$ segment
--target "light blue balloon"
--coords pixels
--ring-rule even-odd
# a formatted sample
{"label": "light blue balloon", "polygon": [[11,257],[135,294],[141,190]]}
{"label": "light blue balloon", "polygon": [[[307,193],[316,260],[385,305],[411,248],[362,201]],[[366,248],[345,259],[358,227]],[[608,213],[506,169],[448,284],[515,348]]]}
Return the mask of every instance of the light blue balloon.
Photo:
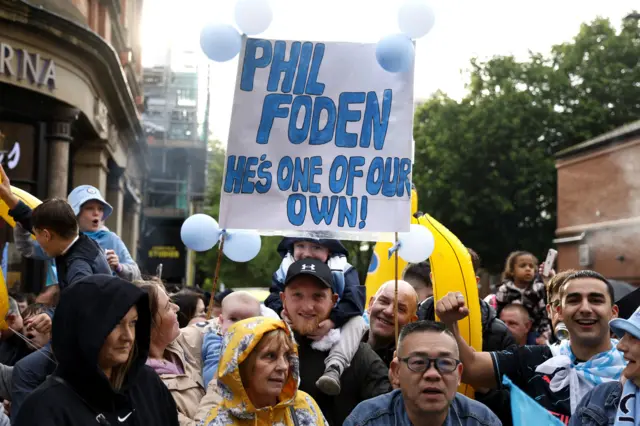
{"label": "light blue balloon", "polygon": [[224,62],[232,59],[237,56],[241,49],[241,35],[232,25],[224,24],[210,24],[203,28],[200,35],[200,44],[203,51],[211,60],[219,62]]}
{"label": "light blue balloon", "polygon": [[195,214],[185,220],[181,228],[181,238],[186,247],[197,252],[201,252],[209,250],[215,246],[219,239],[221,231],[218,224],[215,219],[205,214]]}
{"label": "light blue balloon", "polygon": [[396,73],[409,71],[413,64],[414,58],[414,47],[410,38],[403,34],[394,34],[382,38],[378,43],[376,49],[376,57],[378,62],[382,68],[389,72]]}
{"label": "light blue balloon", "polygon": [[235,262],[248,262],[257,256],[261,247],[261,240],[260,236],[256,231],[250,230],[227,230],[227,232],[224,243],[223,252],[229,259]]}

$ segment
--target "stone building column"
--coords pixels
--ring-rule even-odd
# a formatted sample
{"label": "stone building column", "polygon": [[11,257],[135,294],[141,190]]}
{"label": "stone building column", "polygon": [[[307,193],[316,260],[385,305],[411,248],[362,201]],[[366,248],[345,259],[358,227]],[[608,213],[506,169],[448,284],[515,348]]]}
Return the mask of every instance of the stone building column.
{"label": "stone building column", "polygon": [[76,153],[74,157],[73,182],[74,187],[81,185],[91,185],[97,188],[105,198],[106,197],[107,185],[107,178],[109,170],[108,165],[108,160],[109,156],[105,142],[100,141],[99,143],[89,143],[81,147]]}
{"label": "stone building column", "polygon": [[47,194],[49,199],[54,197],[66,199],[68,192],[69,183],[68,180],[70,163],[69,147],[72,140],[71,128],[78,115],[78,110],[69,108],[61,108],[56,111],[47,124],[45,138],[48,142],[49,170]]}
{"label": "stone building column", "polygon": [[106,226],[113,232],[123,238],[123,221],[125,213],[124,210],[124,181],[123,176],[125,168],[115,166],[111,168],[108,177],[108,183],[106,197],[107,202],[113,207],[113,212],[106,222]]}
{"label": "stone building column", "polygon": [[123,220],[123,235],[120,236],[128,249],[133,259],[137,261],[138,249],[141,205],[128,197],[129,201],[125,202],[125,212]]}

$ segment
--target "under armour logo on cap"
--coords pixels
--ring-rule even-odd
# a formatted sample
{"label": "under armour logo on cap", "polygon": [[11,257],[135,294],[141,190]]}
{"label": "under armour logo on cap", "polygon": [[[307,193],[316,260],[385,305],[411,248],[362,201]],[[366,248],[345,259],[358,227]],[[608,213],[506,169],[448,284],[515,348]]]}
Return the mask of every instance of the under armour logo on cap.
{"label": "under armour logo on cap", "polygon": [[[332,287],[333,279],[331,270],[327,264],[317,259],[310,258],[306,258],[294,262],[289,266],[285,280],[285,286],[294,280],[302,276],[312,277],[326,287],[333,289]],[[302,280],[309,283],[309,280]]]}
{"label": "under armour logo on cap", "polygon": [[92,187],[88,187],[86,190],[87,193],[91,194],[95,194],[97,193],[96,189]]}

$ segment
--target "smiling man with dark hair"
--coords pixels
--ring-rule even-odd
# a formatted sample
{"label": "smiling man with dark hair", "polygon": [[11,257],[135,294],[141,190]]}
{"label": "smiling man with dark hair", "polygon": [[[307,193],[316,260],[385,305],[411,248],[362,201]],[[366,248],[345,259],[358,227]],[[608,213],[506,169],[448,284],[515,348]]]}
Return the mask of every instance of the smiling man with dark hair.
{"label": "smiling man with dark hair", "polygon": [[457,324],[459,320],[467,316],[469,312],[462,293],[449,293],[437,302],[436,313],[455,335],[460,349],[460,359],[465,365],[463,380],[475,388],[492,388],[501,386],[502,376],[506,375],[519,387],[556,417],[566,424],[576,409],[580,400],[595,386],[606,382],[619,380],[625,365],[622,353],[618,351],[610,338],[609,321],[617,316],[618,309],[613,302],[613,293],[610,283],[601,275],[593,271],[578,271],[568,276],[560,290],[559,319],[565,323],[571,338],[552,348],[546,345],[521,347],[499,352],[476,352],[468,346],[460,335]]}

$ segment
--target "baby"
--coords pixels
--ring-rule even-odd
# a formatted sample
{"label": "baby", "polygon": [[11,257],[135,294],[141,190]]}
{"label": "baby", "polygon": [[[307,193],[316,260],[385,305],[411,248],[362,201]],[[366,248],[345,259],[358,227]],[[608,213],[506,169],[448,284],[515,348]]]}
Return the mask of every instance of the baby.
{"label": "baby", "polygon": [[221,353],[223,336],[231,325],[239,321],[249,318],[261,316],[261,303],[249,293],[244,291],[236,291],[226,296],[222,302],[222,310],[220,316],[214,320],[210,330],[205,335],[203,341],[202,353],[203,359],[203,379],[206,388],[215,375],[217,371]]}

